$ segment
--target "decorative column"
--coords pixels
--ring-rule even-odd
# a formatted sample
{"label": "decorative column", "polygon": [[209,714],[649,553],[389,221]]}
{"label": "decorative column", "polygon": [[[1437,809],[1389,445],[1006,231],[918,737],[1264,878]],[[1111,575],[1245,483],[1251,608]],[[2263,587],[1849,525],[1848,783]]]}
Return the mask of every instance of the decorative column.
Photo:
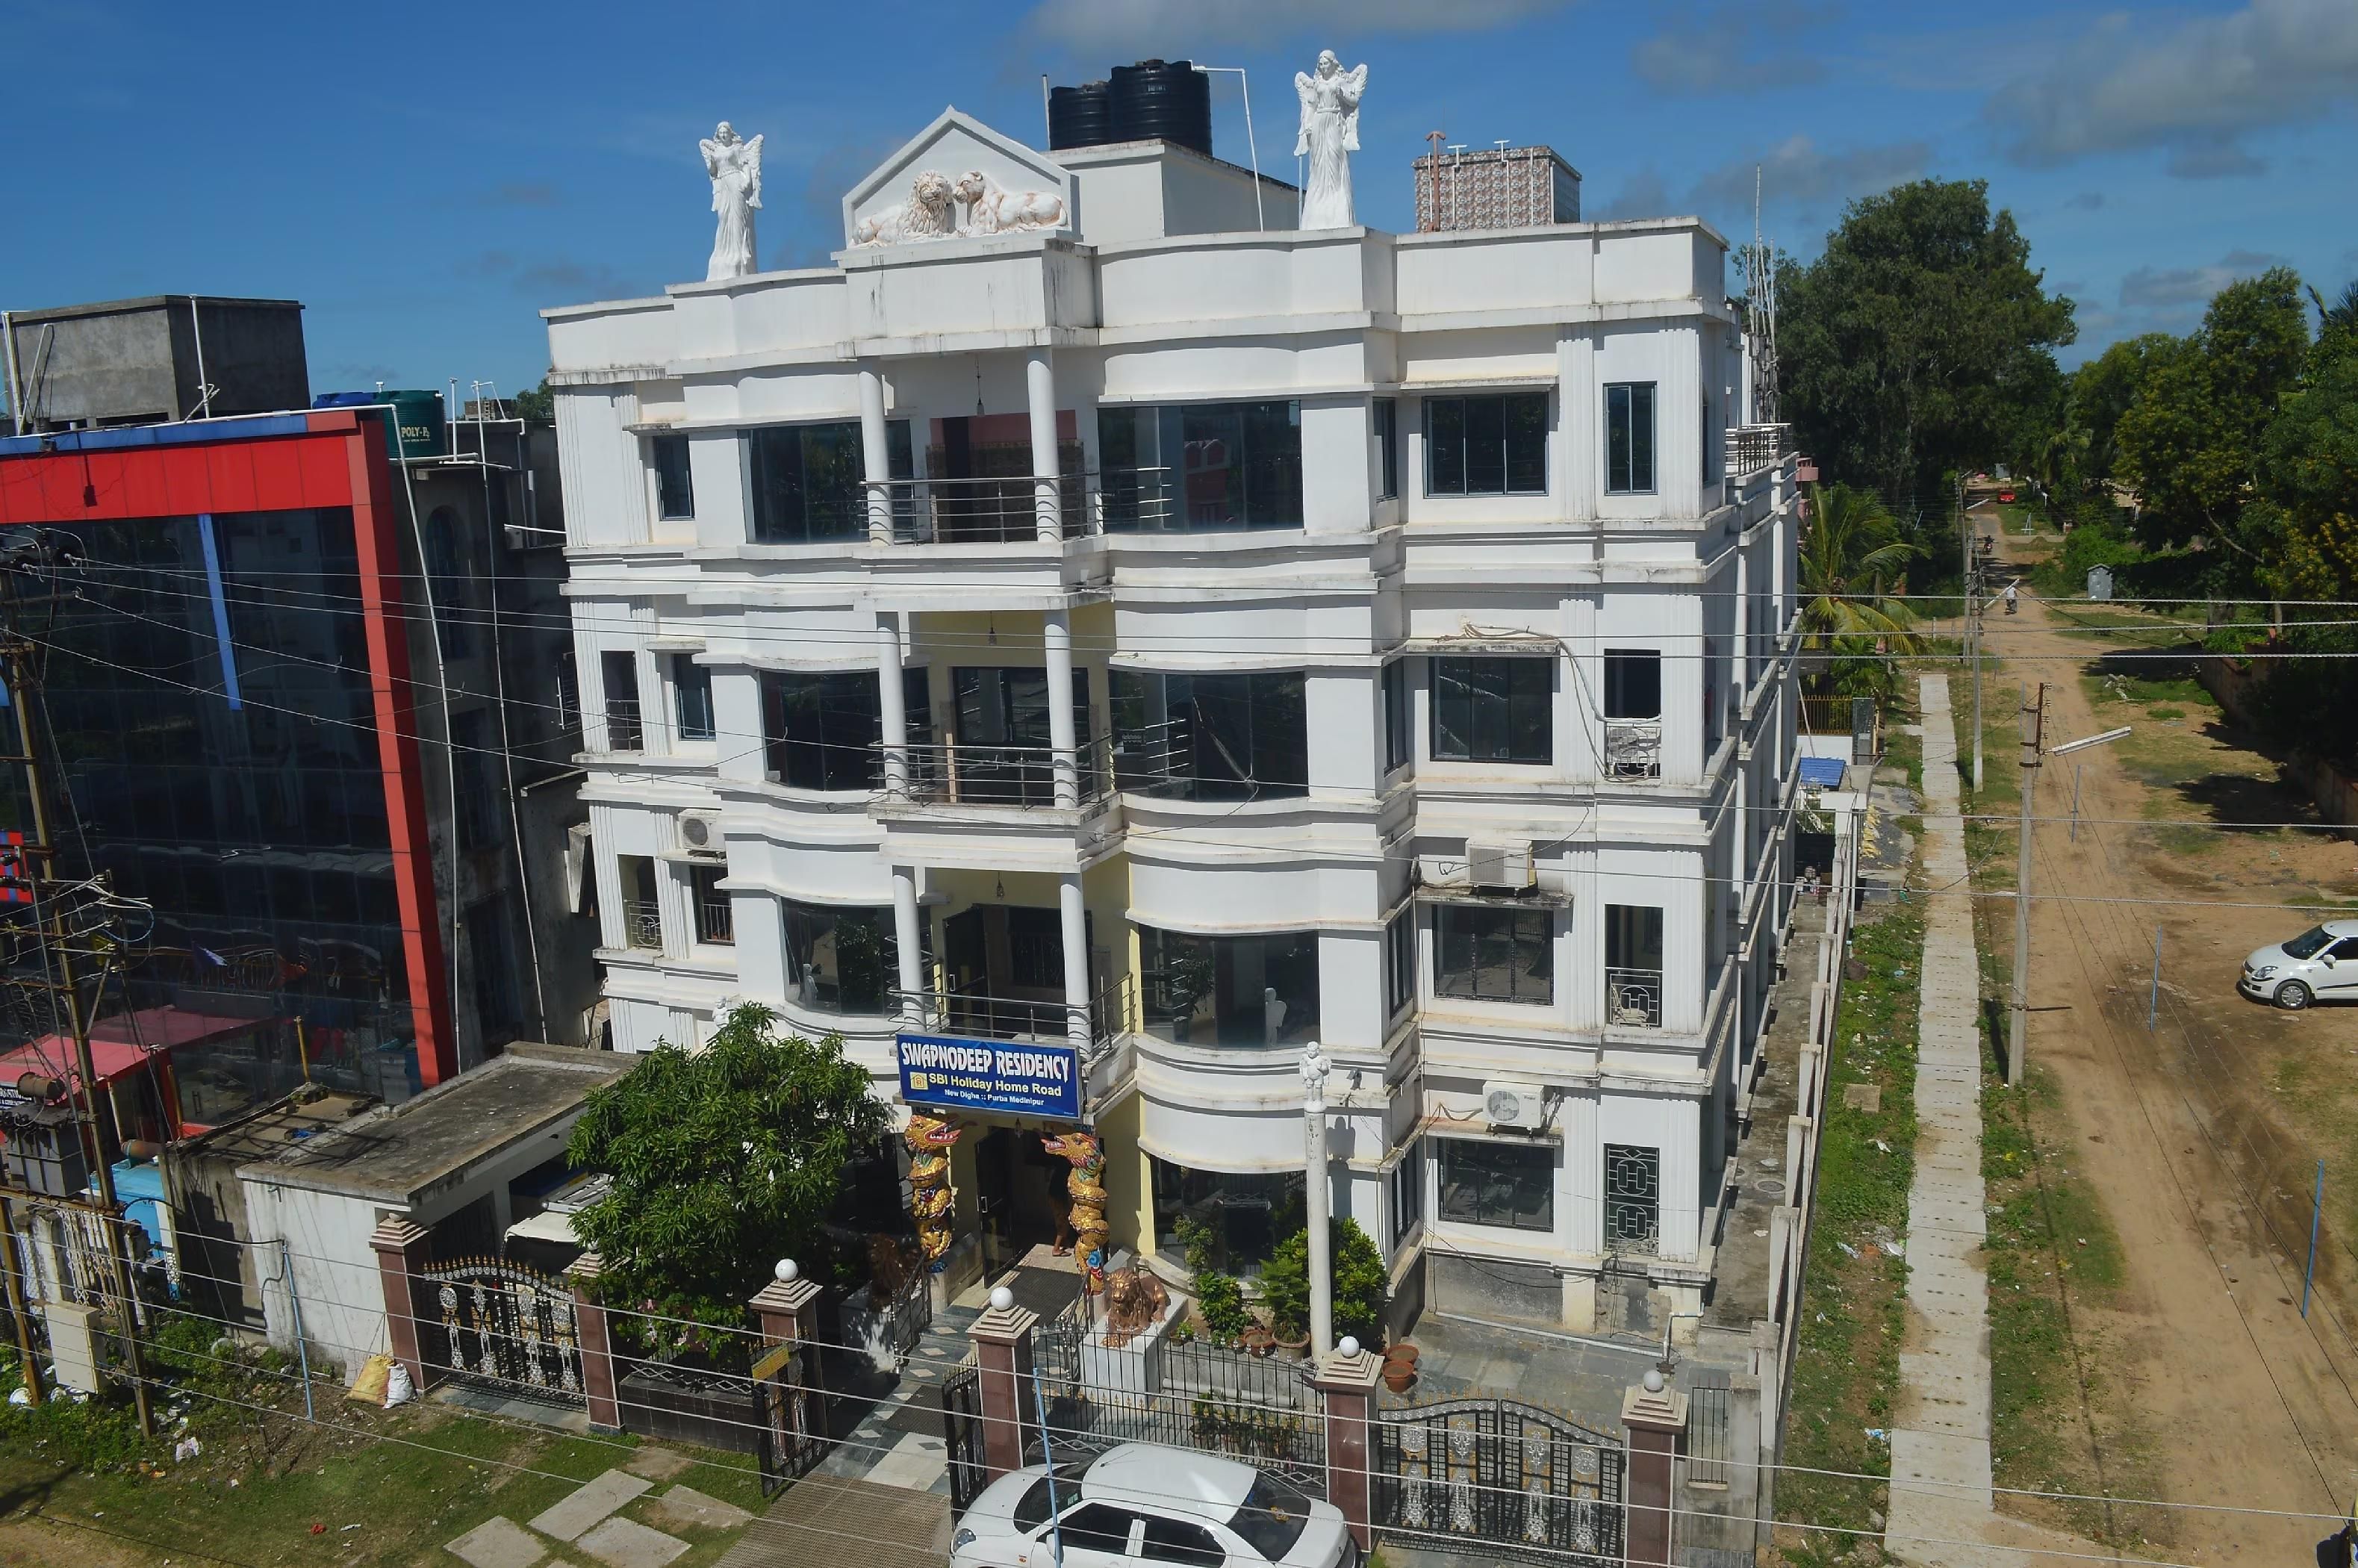
{"label": "decorative column", "polygon": [[1304,1085],[1306,1260],[1312,1356],[1325,1357],[1333,1348],[1333,1282],[1329,1218],[1331,1193],[1324,1087],[1329,1067],[1317,1041],[1307,1044],[1299,1068]]}
{"label": "decorative column", "polygon": [[896,947],[896,977],[901,993],[901,1016],[905,1025],[922,1026],[926,1019],[926,978],[922,972],[922,916],[918,903],[914,867],[896,864],[892,869],[892,892]]}
{"label": "decorative column", "polygon": [[[1055,543],[1062,538],[1059,464],[1057,452],[1055,393],[1052,351],[1044,347],[1029,351],[1025,359],[1027,407],[1035,492],[1035,523],[1037,538],[1044,543]],[[1052,690],[1062,691],[1055,686],[1052,670]]]}
{"label": "decorative column", "polygon": [[618,1390],[607,1315],[596,1296],[596,1283],[601,1273],[601,1258],[591,1250],[581,1254],[564,1272],[572,1292],[576,1341],[579,1356],[581,1386],[586,1398],[590,1431],[605,1433],[621,1432]]}
{"label": "decorative column", "polygon": [[1033,1334],[1038,1323],[1038,1314],[1014,1305],[1012,1292],[1003,1286],[992,1290],[990,1307],[969,1327],[969,1336],[976,1347],[979,1369],[978,1390],[984,1431],[984,1470],[992,1480],[1023,1466],[1026,1427],[1036,1427]]}
{"label": "decorative column", "polygon": [[430,1260],[430,1233],[405,1217],[395,1216],[381,1220],[370,1237],[370,1245],[377,1256],[390,1357],[407,1369],[413,1387],[422,1395],[430,1385],[422,1357],[415,1282]]}
{"label": "decorative column", "polygon": [[1323,1398],[1326,1453],[1327,1498],[1341,1511],[1352,1535],[1363,1552],[1372,1548],[1372,1416],[1375,1406],[1375,1390],[1382,1368],[1379,1357],[1347,1336],[1332,1354],[1320,1358],[1309,1380]]}
{"label": "decorative column", "polygon": [[1044,612],[1044,639],[1055,805],[1061,809],[1076,809],[1079,804],[1077,744],[1078,735],[1073,702],[1074,675],[1069,610],[1059,608]]}
{"label": "decorative column", "polygon": [[890,545],[892,541],[892,499],[890,493],[890,454],[881,374],[864,366],[859,373],[859,388],[862,457],[870,540],[874,545]]}
{"label": "decorative column", "polygon": [[1673,1489],[1676,1455],[1685,1433],[1688,1417],[1688,1396],[1667,1387],[1662,1371],[1650,1368],[1640,1388],[1626,1390],[1622,1418],[1628,1433],[1624,1478],[1626,1507],[1625,1563],[1634,1568],[1669,1568],[1673,1563]]}
{"label": "decorative column", "polygon": [[876,615],[875,633],[878,663],[880,725],[884,791],[891,795],[905,796],[909,787],[908,722],[904,697],[902,645],[894,613],[880,611]]}
{"label": "decorative column", "polygon": [[1063,950],[1064,987],[1067,1015],[1067,1039],[1077,1053],[1085,1053],[1093,1039],[1090,988],[1090,967],[1081,873],[1076,871],[1061,874],[1059,889],[1060,937]]}

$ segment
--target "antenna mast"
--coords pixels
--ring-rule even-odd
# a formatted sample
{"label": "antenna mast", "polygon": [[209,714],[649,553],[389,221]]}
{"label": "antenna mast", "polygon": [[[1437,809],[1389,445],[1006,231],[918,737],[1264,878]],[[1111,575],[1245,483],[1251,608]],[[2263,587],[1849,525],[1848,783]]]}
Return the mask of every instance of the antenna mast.
{"label": "antenna mast", "polygon": [[1751,243],[1744,249],[1743,263],[1747,297],[1747,346],[1752,371],[1752,423],[1763,425],[1779,424],[1779,366],[1776,341],[1776,269],[1761,229],[1762,168],[1756,164],[1755,232]]}

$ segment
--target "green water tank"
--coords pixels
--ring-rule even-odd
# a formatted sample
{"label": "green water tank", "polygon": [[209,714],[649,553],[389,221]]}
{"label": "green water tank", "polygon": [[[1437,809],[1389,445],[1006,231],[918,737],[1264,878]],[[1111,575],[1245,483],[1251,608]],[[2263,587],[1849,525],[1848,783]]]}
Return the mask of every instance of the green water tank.
{"label": "green water tank", "polygon": [[[398,443],[390,455],[410,459],[447,455],[448,450],[443,393],[438,390],[387,390],[381,395],[382,401],[392,404]],[[389,446],[396,437],[389,431]]]}

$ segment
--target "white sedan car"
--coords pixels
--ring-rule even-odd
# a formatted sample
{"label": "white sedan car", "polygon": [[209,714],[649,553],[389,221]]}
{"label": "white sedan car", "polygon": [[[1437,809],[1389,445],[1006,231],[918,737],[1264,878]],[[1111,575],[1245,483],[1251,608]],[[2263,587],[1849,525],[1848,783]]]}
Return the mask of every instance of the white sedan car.
{"label": "white sedan car", "polygon": [[1025,1467],[990,1483],[966,1511],[952,1539],[951,1568],[1055,1568],[1060,1538],[1065,1568],[1113,1568],[1145,1563],[1189,1568],[1357,1568],[1358,1552],[1338,1509],[1249,1465],[1187,1450],[1132,1443],[1082,1462]]}
{"label": "white sedan car", "polygon": [[2358,921],[2329,922],[2284,942],[2257,949],[2247,957],[2241,973],[2238,989],[2246,996],[2292,1010],[2304,1009],[2315,1000],[2358,1000]]}

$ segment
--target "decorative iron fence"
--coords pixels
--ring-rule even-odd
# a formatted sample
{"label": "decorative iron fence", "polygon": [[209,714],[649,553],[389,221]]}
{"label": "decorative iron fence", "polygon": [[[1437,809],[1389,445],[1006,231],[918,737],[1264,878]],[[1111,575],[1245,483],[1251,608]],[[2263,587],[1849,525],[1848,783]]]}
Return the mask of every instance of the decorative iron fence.
{"label": "decorative iron fence", "polygon": [[953,1372],[941,1385],[941,1403],[953,1518],[961,1515],[990,1480],[985,1464],[984,1431],[979,1398],[979,1368],[968,1366]]}
{"label": "decorative iron fence", "polygon": [[1373,1426],[1371,1465],[1373,1525],[1409,1536],[1408,1545],[1433,1546],[1433,1538],[1457,1538],[1498,1554],[1561,1561],[1565,1554],[1596,1564],[1620,1564],[1624,1552],[1623,1450],[1620,1441],[1541,1408],[1502,1400],[1460,1400],[1379,1411]]}
{"label": "decorative iron fence", "polygon": [[1662,730],[1660,719],[1609,719],[1605,720],[1605,756],[1606,774],[1614,778],[1659,778],[1661,773],[1660,759]]}
{"label": "decorative iron fence", "polygon": [[458,1377],[558,1400],[584,1401],[573,1296],[562,1282],[518,1264],[498,1260],[472,1259],[429,1266],[419,1275],[431,1291],[435,1345],[425,1359]]}
{"label": "decorative iron fence", "polygon": [[803,1346],[781,1345],[756,1366],[752,1387],[758,1431],[757,1462],[764,1497],[773,1497],[817,1465],[829,1449],[827,1397],[810,1370],[811,1349]]}
{"label": "decorative iron fence", "polygon": [[660,907],[655,901],[626,898],[622,902],[622,922],[625,944],[628,947],[660,951],[663,944]]}

